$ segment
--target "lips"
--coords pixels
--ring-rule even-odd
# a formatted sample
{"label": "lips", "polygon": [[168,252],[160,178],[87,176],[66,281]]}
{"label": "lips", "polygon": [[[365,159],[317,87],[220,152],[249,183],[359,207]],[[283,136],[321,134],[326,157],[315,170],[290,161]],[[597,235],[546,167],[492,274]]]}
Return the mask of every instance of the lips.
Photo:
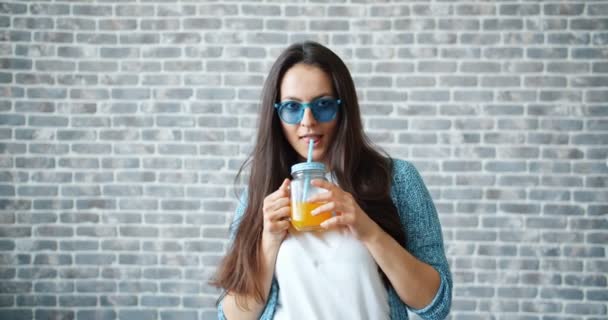
{"label": "lips", "polygon": [[318,145],[323,135],[312,134],[310,135],[305,135],[299,138],[303,140],[307,145],[311,139],[315,141],[314,146]]}

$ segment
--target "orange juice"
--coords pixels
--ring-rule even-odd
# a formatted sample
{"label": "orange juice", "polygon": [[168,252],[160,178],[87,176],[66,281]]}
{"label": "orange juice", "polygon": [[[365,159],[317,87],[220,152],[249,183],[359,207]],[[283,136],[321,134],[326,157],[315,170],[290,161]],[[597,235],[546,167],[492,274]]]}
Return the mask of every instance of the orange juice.
{"label": "orange juice", "polygon": [[311,211],[320,206],[326,203],[324,202],[301,202],[296,204],[292,204],[291,223],[297,231],[316,230],[322,229],[319,225],[324,221],[332,217],[332,212],[328,211],[322,212],[316,215],[312,215]]}

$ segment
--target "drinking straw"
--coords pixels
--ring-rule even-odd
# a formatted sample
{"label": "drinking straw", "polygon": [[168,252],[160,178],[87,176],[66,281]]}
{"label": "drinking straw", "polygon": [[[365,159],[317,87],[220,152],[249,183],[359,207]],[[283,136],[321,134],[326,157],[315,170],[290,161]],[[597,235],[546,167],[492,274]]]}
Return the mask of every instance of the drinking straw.
{"label": "drinking straw", "polygon": [[[304,186],[302,198],[302,202],[305,202],[307,198],[308,187],[310,183],[310,174],[306,173]],[[310,138],[309,143],[307,158],[307,163],[311,163],[312,161],[312,156],[314,144],[315,140],[311,139]]]}

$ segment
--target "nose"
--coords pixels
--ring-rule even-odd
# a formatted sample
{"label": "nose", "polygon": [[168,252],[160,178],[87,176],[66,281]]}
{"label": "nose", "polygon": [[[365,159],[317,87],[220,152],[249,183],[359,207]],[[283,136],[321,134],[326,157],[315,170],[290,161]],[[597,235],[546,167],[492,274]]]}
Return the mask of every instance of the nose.
{"label": "nose", "polygon": [[311,109],[309,108],[305,108],[301,124],[302,125],[309,127],[310,127],[316,124],[316,119],[315,119]]}

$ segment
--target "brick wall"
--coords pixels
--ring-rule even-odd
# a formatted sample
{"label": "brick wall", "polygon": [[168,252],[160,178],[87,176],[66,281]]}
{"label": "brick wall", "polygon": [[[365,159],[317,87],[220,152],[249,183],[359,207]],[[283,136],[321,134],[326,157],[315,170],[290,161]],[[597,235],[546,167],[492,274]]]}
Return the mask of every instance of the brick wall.
{"label": "brick wall", "polygon": [[0,319],[213,319],[218,291],[205,284],[226,247],[226,229],[235,206],[232,179],[251,146],[261,85],[273,59],[290,43],[310,38],[328,45],[346,61],[356,82],[368,135],[394,156],[412,161],[423,175],[439,210],[455,285],[451,319],[603,319],[607,318],[608,157],[608,3],[601,1],[416,1],[399,3],[384,1],[296,1],[238,2],[113,0],[105,1],[2,1],[0,12]]}

